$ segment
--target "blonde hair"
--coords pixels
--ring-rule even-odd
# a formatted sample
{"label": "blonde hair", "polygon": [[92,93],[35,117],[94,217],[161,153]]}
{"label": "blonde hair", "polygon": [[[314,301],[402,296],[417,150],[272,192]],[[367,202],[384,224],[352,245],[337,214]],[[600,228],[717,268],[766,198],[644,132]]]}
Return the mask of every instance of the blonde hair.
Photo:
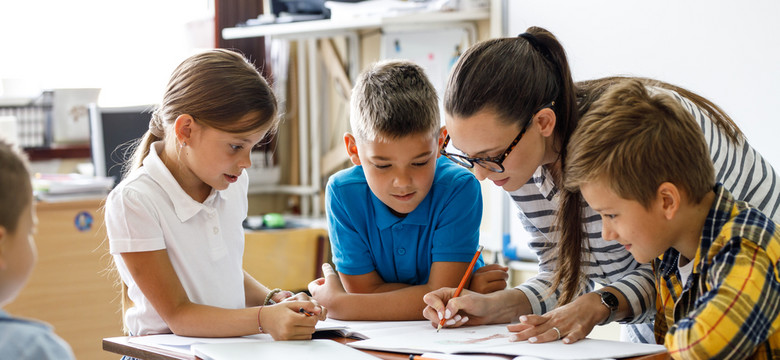
{"label": "blonde hair", "polygon": [[32,202],[32,187],[30,175],[29,164],[26,156],[17,146],[10,144],[0,137],[0,205],[0,226],[4,227],[12,235],[17,229],[20,217],[24,208]]}
{"label": "blonde hair", "polygon": [[[148,130],[139,142],[130,160],[124,168],[124,175],[137,168],[141,167],[143,160],[148,154],[151,143],[161,140],[175,141],[172,128],[177,117],[183,114],[189,114],[200,123],[215,129],[232,133],[241,133],[257,129],[273,121],[269,134],[273,133],[278,125],[276,97],[265,80],[254,66],[242,55],[234,51],[222,49],[213,49],[192,56],[183,61],[172,73],[161,103],[152,114]],[[238,121],[248,114],[254,115],[245,121]]]}
{"label": "blonde hair", "polygon": [[[715,173],[703,132],[691,114],[674,98],[663,90],[649,90],[647,79],[613,78],[610,83],[589,106],[588,112],[583,116],[570,140],[563,178],[562,200],[558,215],[558,225],[561,230],[561,239],[558,244],[559,265],[554,282],[555,287],[563,283],[559,304],[569,303],[580,292],[581,276],[580,266],[587,236],[582,225],[582,200],[579,188],[582,183],[604,180],[616,194],[623,198],[637,201],[646,208],[650,206],[660,183],[671,182],[684,192],[691,203],[698,203],[715,185]],[[735,125],[732,131],[734,138],[742,135]],[[721,127],[730,123],[721,119]]]}
{"label": "blonde hair", "polygon": [[402,60],[388,60],[373,64],[358,78],[351,96],[350,123],[354,137],[361,141],[385,141],[414,134],[437,133],[440,127],[440,119],[437,94],[421,67],[411,62]]}

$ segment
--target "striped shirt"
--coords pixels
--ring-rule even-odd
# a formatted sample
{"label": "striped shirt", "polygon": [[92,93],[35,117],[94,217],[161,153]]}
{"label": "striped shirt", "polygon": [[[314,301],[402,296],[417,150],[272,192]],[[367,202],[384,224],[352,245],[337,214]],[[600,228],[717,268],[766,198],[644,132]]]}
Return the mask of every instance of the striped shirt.
{"label": "striped shirt", "polygon": [[701,241],[693,262],[693,272],[685,284],[681,284],[678,269],[679,253],[670,247],[660,258],[653,260],[657,289],[655,330],[657,343],[665,345],[673,358],[710,359],[763,359],[780,358],[780,269],[776,266],[780,260],[780,230],[778,224],[745,202],[738,201],[720,185],[715,186],[716,195],[702,232]]}
{"label": "striped shirt", "polygon": [[[584,207],[583,213],[588,239],[588,253],[582,264],[587,283],[582,284],[583,291],[593,291],[595,283],[612,286],[619,291],[629,300],[634,316],[621,320],[622,323],[645,324],[627,329],[629,339],[638,342],[653,342],[652,322],[655,310],[653,303],[655,296],[652,270],[650,264],[639,265],[622,245],[604,240],[601,235],[601,217],[589,207]],[[776,184],[777,175],[770,165],[745,141],[736,144],[727,140],[726,134],[712,122],[707,113],[685,98],[673,91],[652,87],[651,91],[667,92],[681,103],[692,115],[702,128],[714,164],[717,182],[721,183],[738,198],[746,201],[770,216],[776,221],[780,221],[780,190]],[[519,215],[524,227],[530,234],[529,248],[536,253],[539,260],[539,275],[516,287],[527,295],[535,314],[542,314],[556,307],[559,291],[555,291],[551,296],[547,296],[557,267],[557,253],[555,247],[560,235],[553,227],[559,202],[558,189],[553,182],[551,175],[545,167],[539,167],[529,182],[510,194],[519,208]]]}

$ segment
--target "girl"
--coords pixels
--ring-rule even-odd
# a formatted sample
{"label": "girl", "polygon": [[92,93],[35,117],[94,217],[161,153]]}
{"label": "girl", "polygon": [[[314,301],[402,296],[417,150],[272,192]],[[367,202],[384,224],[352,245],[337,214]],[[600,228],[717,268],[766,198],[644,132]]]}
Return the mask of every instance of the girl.
{"label": "girl", "polygon": [[[124,313],[124,322],[131,335],[140,335],[172,332],[178,335],[208,337],[231,337],[266,332],[276,339],[310,339],[317,321],[325,318],[326,311],[303,295],[281,302],[288,294],[267,289],[242,269],[244,238],[242,223],[248,211],[246,168],[250,166],[250,150],[277,126],[275,96],[258,71],[239,54],[225,50],[213,50],[189,57],[174,70],[161,104],[152,115],[148,130],[135,152],[130,171],[123,180],[109,195],[106,202],[106,225],[111,253],[132,304]],[[317,316],[308,316],[304,310]],[[276,305],[262,306],[279,301]]]}
{"label": "girl", "polygon": [[[620,78],[607,78],[574,84],[563,48],[554,36],[544,29],[533,27],[516,38],[493,39],[476,44],[463,55],[451,74],[444,99],[446,125],[452,146],[444,150],[446,156],[473,170],[478,179],[489,179],[509,193],[519,207],[521,219],[533,237],[529,244],[540,258],[539,275],[516,288],[483,295],[470,292],[452,300],[452,288],[427,293],[425,316],[435,323],[456,314],[467,315],[471,324],[522,321],[509,327],[517,340],[574,342],[587,336],[595,325],[615,321],[633,324],[623,329],[623,337],[636,342],[653,342],[652,324],[655,294],[652,270],[649,265],[639,265],[626,249],[602,239],[600,216],[580,200],[580,195],[561,192],[561,172],[566,156],[566,147],[579,118],[602,93]],[[718,107],[702,97],[672,85],[647,79],[639,79],[651,90],[668,92],[692,114],[704,132],[719,181],[730,191],[776,220],[780,219],[780,194],[775,186],[777,174],[746,141],[734,122]],[[602,284],[603,289],[592,291],[595,283]]]}

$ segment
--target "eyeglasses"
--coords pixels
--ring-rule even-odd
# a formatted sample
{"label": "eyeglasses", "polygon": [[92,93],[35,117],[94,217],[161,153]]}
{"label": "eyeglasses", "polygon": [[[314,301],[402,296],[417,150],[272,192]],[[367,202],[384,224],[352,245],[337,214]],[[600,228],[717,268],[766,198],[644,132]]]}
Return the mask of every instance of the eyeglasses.
{"label": "eyeglasses", "polygon": [[488,170],[499,173],[503,173],[505,170],[502,164],[505,159],[521,139],[528,127],[532,122],[535,115],[540,111],[546,108],[551,108],[555,103],[554,101],[538,109],[527,122],[506,150],[501,155],[494,157],[487,157],[483,158],[473,157],[469,157],[463,154],[450,153],[445,151],[450,139],[449,135],[447,135],[440,151],[440,153],[457,164],[470,169],[473,168],[475,163]]}

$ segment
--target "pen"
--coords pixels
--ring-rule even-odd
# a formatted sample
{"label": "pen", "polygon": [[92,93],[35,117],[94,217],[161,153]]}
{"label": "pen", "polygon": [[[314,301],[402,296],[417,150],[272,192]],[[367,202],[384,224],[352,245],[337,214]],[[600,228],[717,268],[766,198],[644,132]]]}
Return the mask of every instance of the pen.
{"label": "pen", "polygon": [[307,311],[303,308],[301,308],[303,307],[299,308],[299,312],[307,316],[308,317],[312,317],[310,316],[316,315],[314,313]]}
{"label": "pen", "polygon": [[[455,298],[459,296],[473,269],[478,258],[484,246],[480,245],[477,250],[468,267],[460,283],[457,288],[453,298]],[[444,324],[446,320],[443,316],[437,328],[437,333],[441,329]]]}

